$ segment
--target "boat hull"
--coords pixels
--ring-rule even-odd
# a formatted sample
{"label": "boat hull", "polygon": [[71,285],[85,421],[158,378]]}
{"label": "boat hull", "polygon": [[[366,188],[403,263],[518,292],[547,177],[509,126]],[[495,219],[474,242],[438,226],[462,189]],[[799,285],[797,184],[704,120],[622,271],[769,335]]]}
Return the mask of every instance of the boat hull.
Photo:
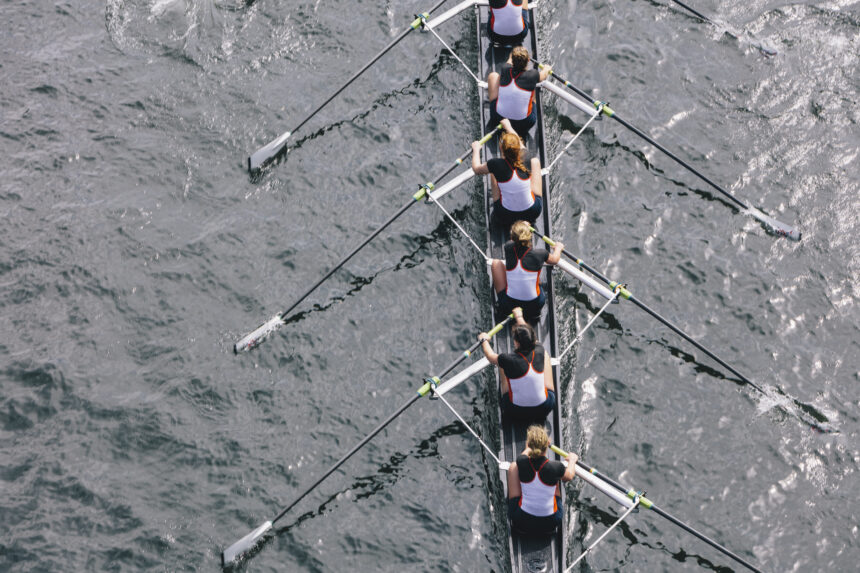
{"label": "boat hull", "polygon": [[[512,530],[506,518],[512,572],[560,572],[564,570],[564,525],[554,535],[530,536]],[[497,71],[509,56],[510,48],[494,46],[487,36],[489,9],[485,6],[477,6],[477,33],[479,48],[479,77],[485,79],[490,72]],[[543,309],[536,329],[539,339],[551,356],[557,356],[557,346],[554,293],[551,267],[545,267],[541,277],[541,288],[547,293],[547,302]],[[524,448],[527,424],[505,422],[499,410],[500,445],[499,459],[512,462]],[[508,238],[506,231],[494,223],[492,217],[492,192],[488,175],[484,180],[484,202],[486,215],[489,256],[503,260],[503,247]],[[536,91],[534,104],[537,108],[538,121],[532,129],[526,142],[532,156],[539,157],[542,165],[547,165],[543,120],[543,112],[540,90]],[[555,410],[547,419],[545,425],[553,443],[562,444],[561,407],[558,366],[552,366],[556,385],[558,404]],[[533,225],[547,236],[552,236],[550,209],[552,203],[547,177],[543,177],[543,213]],[[535,31],[535,11],[532,12],[529,34],[522,42],[528,48],[534,58],[539,59],[539,48]],[[514,351],[509,328],[495,336],[495,350],[501,353]],[[490,116],[490,109],[486,90],[480,89],[480,97],[482,134],[486,133]],[[499,155],[497,138],[485,145],[485,160]],[[493,323],[497,323],[505,318],[494,311]],[[502,472],[501,479],[507,498],[506,477]],[[496,388],[500,388],[498,372],[494,372]],[[561,487],[562,501],[565,492]]]}

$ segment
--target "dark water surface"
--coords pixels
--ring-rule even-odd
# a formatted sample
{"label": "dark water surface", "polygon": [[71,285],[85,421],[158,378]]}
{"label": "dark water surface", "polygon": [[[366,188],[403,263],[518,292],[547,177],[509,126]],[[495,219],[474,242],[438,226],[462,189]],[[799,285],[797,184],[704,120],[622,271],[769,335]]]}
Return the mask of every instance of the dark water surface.
{"label": "dark water surface", "polygon": [[[219,570],[219,551],[287,504],[338,457],[488,327],[489,286],[482,260],[457,230],[429,206],[416,207],[305,303],[293,321],[250,355],[233,356],[232,341],[287,305],[428,179],[464,151],[478,133],[474,82],[428,33],[411,36],[295,136],[288,159],[255,181],[245,171],[246,154],[292,126],[431,2],[178,0],[26,1],[0,3],[0,153],[0,456],[0,571]],[[552,175],[554,227],[570,249],[659,310],[765,388],[768,398],[738,381],[629,303],[612,308],[564,363],[562,385],[568,428],[565,446],[768,571],[855,571],[858,562],[860,387],[860,188],[858,123],[860,6],[857,2],[696,2],[713,19],[779,50],[776,58],[658,1],[541,1],[544,59],[742,198],[804,231],[800,244],[777,238],[610,119],[585,133]],[[440,403],[419,402],[283,520],[278,534],[238,569],[252,571],[501,571],[508,567],[499,482],[478,447]],[[609,536],[580,570],[661,571],[731,570],[733,563],[657,516],[642,511]],[[619,515],[606,498],[571,485],[567,539],[573,558]],[[454,392],[452,401],[486,436],[496,436],[493,394],[483,378]],[[568,341],[600,302],[560,278],[561,339]],[[478,186],[466,185],[444,202],[475,237],[484,238]],[[547,126],[556,152],[583,123],[583,114],[551,100]],[[817,435],[779,407],[781,392],[822,413],[841,433]],[[477,59],[473,16],[464,15],[439,30],[468,63]]]}

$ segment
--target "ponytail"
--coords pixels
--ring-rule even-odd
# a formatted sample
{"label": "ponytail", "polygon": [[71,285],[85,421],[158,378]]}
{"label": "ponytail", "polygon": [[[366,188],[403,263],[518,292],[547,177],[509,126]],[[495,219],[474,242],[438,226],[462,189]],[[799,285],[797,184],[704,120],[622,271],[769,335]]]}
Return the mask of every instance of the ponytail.
{"label": "ponytail", "polygon": [[535,349],[536,343],[536,335],[534,330],[530,325],[526,324],[524,325],[516,325],[512,330],[513,339],[517,343],[519,352],[523,354],[531,353]]}
{"label": "ponytail", "polygon": [[515,168],[530,175],[530,170],[525,164],[522,158],[522,149],[520,137],[511,133],[504,133],[501,137],[500,147],[505,160]]}
{"label": "ponytail", "polygon": [[545,429],[542,425],[531,425],[527,431],[527,435],[526,444],[530,450],[528,456],[531,459],[536,459],[544,456],[545,451],[549,446],[549,437]]}
{"label": "ponytail", "polygon": [[525,221],[516,221],[511,227],[510,234],[511,240],[523,247],[531,247],[532,236],[531,225]]}

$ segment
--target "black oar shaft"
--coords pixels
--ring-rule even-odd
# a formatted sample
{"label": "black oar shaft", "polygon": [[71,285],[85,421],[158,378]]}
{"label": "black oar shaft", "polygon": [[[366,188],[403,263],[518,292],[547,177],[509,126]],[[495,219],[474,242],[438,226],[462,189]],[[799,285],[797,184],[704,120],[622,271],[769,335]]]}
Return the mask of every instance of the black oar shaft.
{"label": "black oar shaft", "polygon": [[[287,308],[273,318],[242,338],[239,342],[235,343],[233,348],[235,353],[250,349],[256,346],[275,328],[286,320],[288,314],[309,296],[324,282],[347,263],[355,255],[414,204],[426,196],[435,186],[458,166],[463,164],[464,160],[474,152],[471,147],[462,154],[442,173],[432,181],[420,187],[419,191],[413,195],[411,199],[387,220],[377,228],[356,247],[336,264]],[[501,127],[497,127],[480,140],[481,146],[489,141]],[[278,323],[271,327],[272,320]]]}
{"label": "black oar shaft", "polygon": [[292,502],[281,511],[272,521],[273,524],[280,519],[330,475],[395,419],[418,400],[423,396],[416,394],[378,426],[347,453],[343,456],[328,470]]}
{"label": "black oar shaft", "polygon": [[[295,127],[290,131],[283,134],[275,140],[254,153],[248,160],[248,166],[251,171],[260,167],[282,153],[286,146],[287,138],[302,127],[329,103],[349,86],[368,69],[400,42],[411,32],[421,26],[421,18],[416,18],[409,27],[396,37],[375,56],[370,60],[329,97],[319,105]],[[447,0],[441,0],[426,13],[430,14],[439,8]]]}
{"label": "black oar shaft", "polygon": [[[703,174],[652,138],[647,134],[621,117],[613,110],[607,111],[605,107],[604,114],[617,121],[649,143],[653,145],[668,156],[707,183],[713,188],[725,196],[743,209],[748,209],[749,207],[715,182]],[[570,89],[597,107],[602,103],[594,99],[588,94],[560,76],[553,71],[552,75]]]}
{"label": "black oar shaft", "polygon": [[611,117],[635,133],[681,165],[697,176],[737,205],[744,209],[748,209],[750,207],[712,180],[694,168],[685,161],[639,129],[624,119],[613,113]]}
{"label": "black oar shaft", "polygon": [[[426,383],[418,392],[380,424],[348,452],[341,457],[337,462],[292,502],[281,511],[271,522],[275,523],[280,519],[323,481],[400,415],[427,393],[424,389]],[[479,340],[463,353],[439,374],[432,379],[439,380],[451,372],[484,342]],[[500,331],[514,316],[510,315],[490,331],[491,336]]]}
{"label": "black oar shaft", "polygon": [[693,14],[702,20],[713,25],[715,25],[713,21],[693,8],[684,3],[679,0],[671,0],[675,3],[679,5]]}
{"label": "black oar shaft", "polygon": [[[687,334],[673,323],[636,298],[633,294],[621,285],[622,289],[620,297],[628,300],[669,328],[674,332],[732,373],[739,379],[754,388],[763,395],[767,395],[764,389],[696,340]],[[810,407],[792,399],[795,404],[800,407],[800,411],[796,410],[791,411],[803,422],[816,431],[823,433],[834,433],[838,431],[829,425],[826,418],[814,411],[810,411]],[[594,268],[565,249],[561,251],[565,257],[609,286],[614,289],[620,284],[611,280]],[[541,235],[542,239],[550,245],[556,243],[548,237]],[[804,413],[813,418],[811,421]]]}
{"label": "black oar shaft", "polygon": [[[763,573],[759,569],[727,548],[685,523],[660,508],[648,499],[648,504],[640,504],[651,510],[688,532],[749,569],[758,573]],[[627,488],[604,474],[580,461],[577,461],[577,465],[606,482],[630,497],[633,497],[631,488]]]}
{"label": "black oar shaft", "polygon": [[343,258],[322,277],[287,308],[280,313],[281,318],[285,320],[288,314],[302,302],[320,286],[324,282],[342,267],[371,241],[390,225],[413,205],[418,201],[411,200],[405,204],[393,215],[376,229],[362,242]]}
{"label": "black oar shaft", "polygon": [[[760,392],[764,393],[763,389],[747,377],[742,374],[724,360],[690,336],[669,320],[664,317],[639,300],[631,293],[625,289],[625,295],[622,297],[627,299],[663,324],[735,375],[743,381],[755,388]],[[589,272],[600,280],[608,285],[612,288],[617,284],[609,279],[601,273],[565,249],[561,253],[570,260]]]}
{"label": "black oar shaft", "polygon": [[[394,214],[387,220],[383,223],[361,243],[342,259],[287,309],[279,314],[284,320],[290,312],[311,294],[326,280],[342,267],[354,256],[370,242],[418,201],[413,197]],[[436,185],[462,163],[464,159],[472,153],[471,149],[459,157],[454,163],[441,174],[434,179],[430,185],[431,187]]]}

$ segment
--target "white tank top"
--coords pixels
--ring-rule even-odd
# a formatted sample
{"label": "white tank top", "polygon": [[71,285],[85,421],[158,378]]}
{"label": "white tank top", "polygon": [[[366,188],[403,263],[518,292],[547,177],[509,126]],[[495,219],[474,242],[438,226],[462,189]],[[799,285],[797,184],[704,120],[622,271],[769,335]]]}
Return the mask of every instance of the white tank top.
{"label": "white tank top", "polygon": [[525,90],[517,86],[515,80],[521,74],[513,75],[513,68],[507,70],[511,76],[511,82],[504,86],[500,85],[496,110],[498,114],[505,118],[513,120],[522,120],[529,116],[532,100],[534,95],[533,91]]}
{"label": "white tank top", "polygon": [[[506,270],[506,279],[507,281],[506,294],[510,297],[519,301],[528,301],[533,300],[540,295],[540,291],[539,280],[541,271],[531,271],[527,270],[522,267],[522,258],[518,257],[516,266],[511,270]],[[523,255],[524,258],[528,252],[529,248]],[[514,252],[516,257],[516,248]]]}
{"label": "white tank top", "polygon": [[516,6],[509,0],[503,8],[491,8],[491,26],[494,33],[505,36],[515,36],[521,33],[525,28],[523,17],[522,5]]}
{"label": "white tank top", "polygon": [[544,460],[544,462],[535,472],[535,476],[531,482],[521,482],[522,495],[520,502],[520,507],[529,514],[538,517],[542,517],[552,515],[558,509],[555,495],[556,489],[555,485],[550,486],[545,484],[540,480],[539,471],[549,460]]}
{"label": "white tank top", "polygon": [[531,190],[531,181],[529,176],[525,179],[521,179],[517,170],[508,163],[513,173],[510,179],[506,182],[497,181],[501,194],[501,203],[504,208],[510,211],[523,211],[531,207],[535,201],[535,197]]}
{"label": "white tank top", "polygon": [[536,371],[533,366],[534,356],[534,350],[532,353],[531,360],[526,359],[522,354],[520,354],[529,364],[528,371],[522,376],[518,378],[509,378],[510,396],[512,404],[523,407],[537,406],[544,403],[548,397],[547,391],[544,380],[544,373]]}

